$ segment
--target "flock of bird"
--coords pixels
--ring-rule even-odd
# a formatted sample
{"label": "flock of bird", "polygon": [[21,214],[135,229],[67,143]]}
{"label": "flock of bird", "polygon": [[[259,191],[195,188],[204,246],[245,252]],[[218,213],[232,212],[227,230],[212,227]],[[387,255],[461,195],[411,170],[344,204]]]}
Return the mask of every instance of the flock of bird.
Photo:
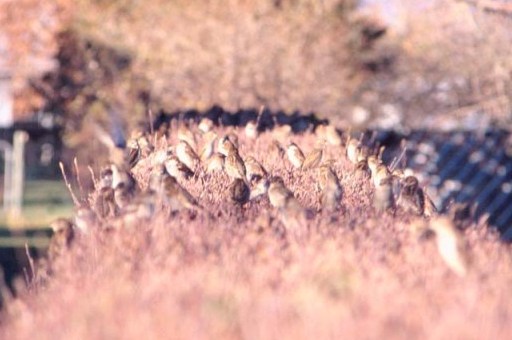
{"label": "flock of bird", "polygon": [[[286,185],[284,179],[269,172],[255,156],[244,157],[240,151],[237,130],[227,130],[220,136],[216,134],[213,122],[204,118],[199,124],[189,127],[184,124],[172,129],[164,125],[152,134],[142,131],[134,132],[124,148],[117,148],[101,128],[96,129],[109,148],[110,163],[101,169],[88,203],[78,207],[73,220],[59,219],[52,224],[54,232],[49,251],[49,258],[58,256],[73,243],[75,234],[88,234],[93,226],[101,225],[113,228],[133,228],[150,219],[160,206],[171,214],[186,210],[212,215],[184,185],[187,181],[197,180],[199,174],[224,173],[229,180],[225,187],[231,204],[242,207],[254,200],[267,199],[271,206],[276,209],[286,230],[298,235],[307,228],[309,211]],[[416,217],[422,231],[433,232],[436,236],[439,254],[452,271],[461,276],[466,275],[468,262],[464,249],[464,239],[452,218],[439,215],[434,204],[411,171],[397,168],[397,160],[388,166],[382,160],[382,149],[371,148],[363,144],[360,139],[341,134],[333,125],[320,125],[315,128],[316,143],[312,152],[304,153],[300,146],[290,142],[291,128],[287,126],[279,126],[272,132],[276,137],[271,145],[271,149],[279,159],[289,163],[290,171],[305,172],[312,174],[320,194],[319,204],[320,210],[332,213],[341,212],[343,204],[343,190],[333,165],[338,159],[327,158],[325,150],[327,145],[334,150],[335,158],[347,157],[357,177],[369,181],[374,190],[373,208],[383,213],[395,214],[398,210]],[[259,134],[258,121],[251,121],[246,125],[243,133],[250,140],[256,140]],[[150,174],[144,179],[137,180],[133,169],[146,161]],[[177,143],[169,145],[169,133]],[[166,147],[155,147],[161,140]]]}

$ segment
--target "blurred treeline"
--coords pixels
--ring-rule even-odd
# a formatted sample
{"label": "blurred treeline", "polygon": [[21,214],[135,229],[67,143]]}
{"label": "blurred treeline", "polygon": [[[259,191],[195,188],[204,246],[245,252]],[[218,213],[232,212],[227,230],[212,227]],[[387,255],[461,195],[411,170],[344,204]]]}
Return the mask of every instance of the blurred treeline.
{"label": "blurred treeline", "polygon": [[[16,79],[17,108],[23,112],[41,108],[60,113],[67,132],[66,144],[72,147],[91,144],[91,134],[84,132],[84,117],[100,120],[116,120],[115,124],[132,126],[146,118],[149,108],[154,112],[193,109],[203,110],[218,104],[228,110],[265,106],[271,110],[312,112],[344,124],[391,127],[416,126],[436,126],[452,119],[451,124],[480,119],[480,112],[485,112],[486,122],[508,123],[510,118],[512,58],[509,53],[512,22],[507,12],[486,11],[469,1],[379,1],[387,11],[383,12],[367,5],[378,1],[334,0],[153,0],[58,0],[51,2],[22,0],[4,2],[0,22],[8,33]],[[41,72],[27,72],[34,64],[34,56],[48,63],[37,64]]]}

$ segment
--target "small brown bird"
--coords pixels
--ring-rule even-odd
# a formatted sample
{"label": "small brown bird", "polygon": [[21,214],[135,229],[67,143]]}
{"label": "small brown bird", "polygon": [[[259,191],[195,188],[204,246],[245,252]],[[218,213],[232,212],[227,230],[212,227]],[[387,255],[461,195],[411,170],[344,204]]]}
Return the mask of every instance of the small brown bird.
{"label": "small brown bird", "polygon": [[134,192],[130,190],[129,189],[124,183],[119,183],[114,190],[114,199],[116,204],[119,209],[122,209],[128,205],[131,201],[134,195]]}
{"label": "small brown bird", "polygon": [[251,194],[251,192],[249,188],[243,180],[236,178],[235,178],[233,182],[230,184],[229,188],[230,198],[233,203],[237,204],[242,205],[248,202]]}
{"label": "small brown bird", "polygon": [[188,180],[194,176],[194,172],[188,167],[178,159],[178,157],[171,155],[165,162],[165,168],[168,173],[172,176],[178,178]]}
{"label": "small brown bird", "polygon": [[234,179],[238,178],[243,180],[248,186],[249,184],[246,177],[247,174],[245,165],[242,159],[239,154],[236,150],[231,150],[225,160],[224,165],[224,169],[227,175]]}
{"label": "small brown bird", "polygon": [[347,157],[352,164],[357,164],[358,158],[357,160],[360,147],[360,141],[349,137],[346,147],[346,153]]}
{"label": "small brown bird", "polygon": [[106,188],[113,188],[113,173],[111,167],[104,167],[100,172],[98,186],[99,189]]}
{"label": "small brown bird", "polygon": [[323,155],[323,148],[315,148],[312,152],[307,155],[304,160],[302,165],[302,169],[305,170],[316,168],[321,163]]}
{"label": "small brown bird", "polygon": [[184,188],[180,185],[174,177],[168,175],[164,177],[163,182],[165,197],[164,196],[165,201],[172,211],[176,211],[180,210],[184,208],[193,210],[202,209],[195,198]]}
{"label": "small brown bird", "polygon": [[187,143],[192,149],[192,150],[197,146],[196,142],[196,138],[195,135],[191,129],[184,124],[180,124],[177,130],[177,137],[180,142],[183,141]]}
{"label": "small brown bird", "polygon": [[178,159],[190,169],[194,171],[197,169],[200,163],[200,159],[192,147],[188,142],[184,140],[180,140],[176,148],[176,155]]}
{"label": "small brown bird", "polygon": [[95,212],[88,207],[82,206],[76,210],[74,217],[74,224],[79,231],[85,234],[87,234],[92,227],[93,229],[96,224],[97,218]]}
{"label": "small brown bird", "polygon": [[238,152],[238,148],[237,147],[234,143],[229,137],[230,136],[226,135],[219,139],[217,148],[218,152],[222,154],[227,157],[230,153],[234,151]]}
{"label": "small brown bird", "polygon": [[112,186],[114,189],[122,183],[127,191],[131,192],[131,193],[135,192],[137,187],[135,179],[129,171],[122,167],[113,164],[111,165],[112,175]]}
{"label": "small brown bird", "polygon": [[391,183],[392,182],[392,178],[390,173],[386,165],[385,164],[381,164],[377,166],[376,174],[373,178],[373,180],[374,186],[377,187],[383,179],[391,178],[390,179]]}
{"label": "small brown bird", "polygon": [[356,170],[355,168],[356,176],[357,176],[361,179],[365,179],[370,178],[371,174],[368,164],[366,160],[360,160],[356,165]]}
{"label": "small brown bird", "polygon": [[102,217],[113,216],[117,215],[117,207],[115,201],[115,196],[114,189],[110,187],[102,187],[99,191],[95,201],[95,209],[98,215]]}
{"label": "small brown bird", "polygon": [[335,210],[342,196],[342,189],[338,178],[331,168],[327,163],[319,167],[319,185],[322,192],[322,206],[329,211]]}
{"label": "small brown bird", "polygon": [[253,157],[252,156],[248,156],[245,160],[245,164],[247,176],[247,180],[252,184],[253,182],[258,181],[265,177],[267,177],[267,172],[265,168]]}
{"label": "small brown bird", "polygon": [[315,130],[315,134],[318,138],[325,139],[328,144],[335,146],[340,146],[342,143],[342,139],[335,126],[330,124],[328,125],[319,125]]}
{"label": "small brown bird", "polygon": [[206,172],[209,173],[218,172],[223,170],[224,169],[225,157],[223,154],[219,153],[215,153],[207,160],[206,165]]}
{"label": "small brown bird", "polygon": [[305,220],[306,216],[306,211],[288,188],[284,184],[282,177],[273,177],[270,182],[270,184],[267,192],[271,205],[279,210],[281,214],[280,219],[287,229],[299,232],[301,231],[302,227],[306,226]]}
{"label": "small brown bird", "polygon": [[274,139],[271,143],[269,149],[269,154],[273,155],[278,159],[280,160],[285,158],[286,152],[279,142],[280,141],[278,141]]}
{"label": "small brown bird", "polygon": [[203,162],[207,160],[213,155],[214,151],[214,146],[217,135],[214,131],[208,131],[203,137],[203,145],[200,152],[200,158]]}
{"label": "small brown bird", "polygon": [[413,176],[409,176],[404,178],[401,182],[401,188],[399,196],[396,204],[407,212],[411,213],[422,216],[424,212],[425,203],[425,199],[423,194],[423,190],[419,186],[419,182],[417,178]]}
{"label": "small brown bird", "polygon": [[466,276],[468,267],[468,257],[465,251],[464,242],[461,234],[455,227],[451,219],[445,216],[441,216],[432,219],[428,227],[435,233],[438,250],[440,255],[449,268],[461,277]]}
{"label": "small brown bird", "polygon": [[386,211],[391,210],[395,208],[395,201],[392,188],[392,180],[391,175],[387,177],[382,179],[379,183],[375,188],[374,205],[375,209],[379,211]]}
{"label": "small brown bird", "polygon": [[73,241],[75,236],[73,223],[68,219],[63,218],[59,218],[50,224],[51,229],[53,230],[53,234],[49,244],[48,253],[48,259],[53,260],[62,255],[65,251],[69,249]]}
{"label": "small brown bird", "polygon": [[267,177],[262,177],[261,179],[251,182],[252,186],[251,192],[250,195],[250,200],[252,200],[266,194],[268,190],[269,184],[269,180],[268,182]]}
{"label": "small brown bird", "polygon": [[371,155],[367,157],[367,162],[370,172],[371,170],[371,175],[373,179],[376,175],[378,166],[382,164],[382,163],[375,155]]}
{"label": "small brown bird", "polygon": [[305,157],[301,149],[294,143],[290,143],[287,148],[286,153],[288,159],[295,169],[300,169],[305,161]]}
{"label": "small brown bird", "polygon": [[206,134],[207,132],[211,131],[214,125],[213,121],[207,118],[202,118],[198,126],[198,128],[201,132]]}
{"label": "small brown bird", "polygon": [[258,129],[258,125],[257,121],[250,120],[246,125],[244,129],[245,135],[250,139],[255,139],[258,137],[259,133]]}

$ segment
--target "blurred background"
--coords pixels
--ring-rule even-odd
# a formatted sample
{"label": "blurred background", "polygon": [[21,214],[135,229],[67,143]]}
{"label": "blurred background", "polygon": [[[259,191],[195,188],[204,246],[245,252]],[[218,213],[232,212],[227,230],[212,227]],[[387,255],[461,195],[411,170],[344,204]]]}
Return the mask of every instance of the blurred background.
{"label": "blurred background", "polygon": [[[448,156],[434,158],[441,166],[446,163],[452,168],[432,186],[437,189],[470,160],[478,145],[487,145],[485,156],[475,160],[481,165],[499,153],[498,165],[487,172],[488,178],[475,182],[471,192],[456,196],[457,200],[473,199],[499,172],[501,176],[484,198],[503,194],[493,209],[510,208],[509,143],[508,132],[511,122],[512,2],[493,0],[228,0],[155,0],[150,2],[139,0],[1,0],[0,5],[0,183],[3,209],[0,218],[0,259],[5,267],[9,261],[26,261],[25,243],[34,253],[45,248],[48,238],[48,222],[59,216],[71,216],[73,207],[58,165],[62,161],[75,189],[80,190],[75,176],[79,172],[86,186],[89,178],[88,165],[95,169],[105,160],[90,126],[91,121],[131,128],[147,122],[149,109],[157,115],[166,112],[203,111],[218,107],[230,112],[263,106],[273,112],[311,114],[331,120],[341,128],[380,129],[383,142],[389,137],[389,131],[405,136],[424,131],[413,145],[421,147],[422,141],[437,138],[433,148],[453,145],[442,149]],[[475,141],[455,163],[452,159],[461,144],[453,140],[453,131],[464,131]],[[445,204],[453,191],[462,189],[453,184],[440,202]],[[479,171],[467,170],[466,183]],[[490,131],[500,130],[498,140]]]}

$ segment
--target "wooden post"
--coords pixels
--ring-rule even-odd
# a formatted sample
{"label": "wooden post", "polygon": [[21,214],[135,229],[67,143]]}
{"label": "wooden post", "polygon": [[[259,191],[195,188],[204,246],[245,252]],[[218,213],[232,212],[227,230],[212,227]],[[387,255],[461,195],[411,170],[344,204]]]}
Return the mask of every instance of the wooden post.
{"label": "wooden post", "polygon": [[20,215],[23,201],[24,173],[25,175],[24,162],[24,148],[25,144],[28,139],[28,134],[24,131],[19,130],[14,132],[13,141],[13,150],[12,175],[11,198],[10,215],[16,216]]}
{"label": "wooden post", "polygon": [[3,209],[6,213],[10,210],[11,204],[11,196],[12,188],[11,190],[12,178],[12,146],[9,142],[0,140],[0,149],[3,153],[4,157],[4,177],[3,200]]}

